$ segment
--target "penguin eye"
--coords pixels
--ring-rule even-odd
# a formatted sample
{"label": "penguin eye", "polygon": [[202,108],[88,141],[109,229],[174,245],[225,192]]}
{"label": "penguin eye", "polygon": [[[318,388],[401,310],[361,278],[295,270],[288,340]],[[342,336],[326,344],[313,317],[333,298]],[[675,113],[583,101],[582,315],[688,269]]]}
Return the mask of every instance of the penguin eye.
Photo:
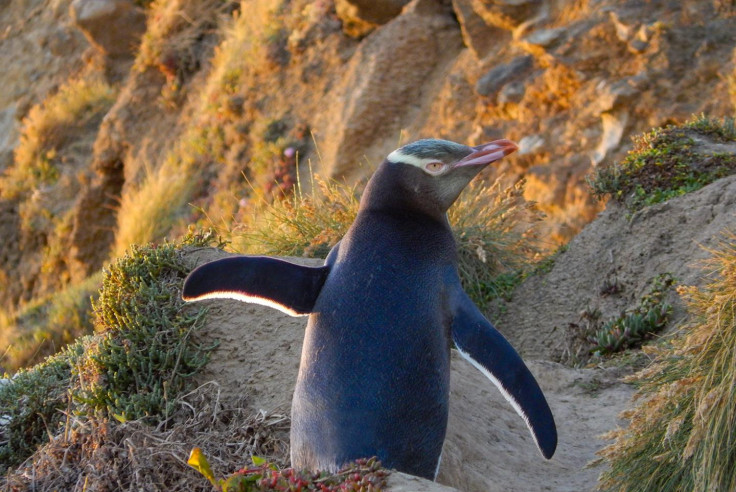
{"label": "penguin eye", "polygon": [[424,169],[428,172],[432,174],[437,174],[442,171],[445,167],[445,164],[441,162],[434,161],[427,164],[426,164]]}

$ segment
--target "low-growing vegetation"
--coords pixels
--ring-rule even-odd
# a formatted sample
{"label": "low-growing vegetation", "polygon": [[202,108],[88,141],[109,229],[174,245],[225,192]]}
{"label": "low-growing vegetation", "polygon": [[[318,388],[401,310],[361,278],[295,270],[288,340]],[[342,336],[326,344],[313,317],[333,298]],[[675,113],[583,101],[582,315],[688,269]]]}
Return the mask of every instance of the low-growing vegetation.
{"label": "low-growing vegetation", "polygon": [[189,377],[200,369],[207,361],[207,349],[193,341],[192,334],[201,324],[204,313],[200,311],[192,313],[183,310],[180,289],[188,270],[181,260],[177,247],[171,243],[158,246],[133,246],[128,254],[105,270],[99,298],[94,304],[95,330],[101,335],[88,342],[86,350],[87,354],[73,369],[73,374],[79,378],[80,388],[73,393],[74,400],[95,415],[113,416],[122,421],[152,417],[156,420],[165,419],[171,412],[176,396],[187,388]]}
{"label": "low-growing vegetation", "polygon": [[[647,293],[640,298],[635,308],[626,310],[615,316],[604,319],[600,310],[589,307],[581,312],[579,321],[569,324],[567,339],[567,346],[560,358],[560,362],[576,367],[584,366],[593,360],[605,363],[631,359],[632,364],[640,367],[641,361],[636,357],[631,358],[631,349],[636,349],[655,337],[667,327],[673,308],[665,299],[674,287],[675,280],[670,273],[664,273],[651,278]],[[618,294],[623,288],[615,279],[602,282],[599,295],[604,296]]]}
{"label": "low-growing vegetation", "polygon": [[24,369],[15,374],[12,380],[6,380],[0,387],[0,473],[6,473],[8,468],[18,464],[34,452],[37,447],[46,442],[64,420],[65,416],[62,412],[68,408],[68,389],[70,385],[71,367],[82,354],[82,345],[79,343],[29,369]]}
{"label": "low-growing vegetation", "polygon": [[[681,125],[671,125],[664,128],[658,128],[633,138],[634,148],[622,162],[596,170],[589,178],[589,183],[595,195],[599,197],[609,196],[625,204],[628,209],[633,212],[645,207],[698,189],[720,178],[736,173],[736,129],[733,118],[725,118],[721,121],[700,115]],[[725,149],[724,145],[730,145],[729,150]]]}
{"label": "low-growing vegetation", "polygon": [[136,247],[104,271],[99,297],[94,303],[93,320],[96,335],[81,338],[62,352],[43,363],[22,371],[0,387],[3,423],[0,427],[0,434],[9,433],[7,439],[0,440],[0,454],[4,468],[19,464],[41,443],[57,433],[61,423],[73,415],[80,421],[115,419],[122,422],[139,418],[151,423],[166,421],[173,411],[178,396],[189,389],[191,377],[206,363],[208,348],[195,341],[191,334],[201,325],[204,312],[184,310],[181,298],[181,286],[188,271],[181,258],[180,246],[184,245],[205,246],[216,240],[211,233],[190,234],[179,243]]}
{"label": "low-growing vegetation", "polygon": [[335,473],[320,472],[314,473],[287,468],[281,469],[276,465],[256,456],[252,456],[253,466],[241,469],[225,479],[218,479],[212,471],[206,457],[199,448],[193,448],[187,463],[209,480],[215,489],[224,492],[249,492],[270,491],[293,492],[378,492],[384,488],[389,471],[383,468],[377,458],[360,459],[348,464]]}
{"label": "low-growing vegetation", "polygon": [[668,342],[647,347],[647,352],[656,358],[651,365],[630,378],[639,388],[640,404],[623,416],[630,421],[627,428],[615,430],[607,436],[616,441],[601,451],[602,461],[611,466],[601,475],[599,489],[610,491],[689,490],[736,490],[736,476],[733,472],[736,465],[736,427],[733,422],[736,405],[736,366],[734,362],[734,348],[736,344],[736,235],[729,231],[703,268],[710,276],[710,282],[702,288],[683,287],[679,290],[686,302],[690,315],[688,321]]}
{"label": "low-growing vegetation", "polygon": [[78,284],[70,286],[62,291],[27,304],[20,312],[12,314],[0,313],[0,346],[6,347],[0,355],[0,366],[10,371],[15,371],[23,367],[29,367],[41,361],[47,356],[54,354],[83,335],[92,333],[91,310],[91,297],[96,296],[103,275],[99,272]]}
{"label": "low-growing vegetation", "polygon": [[638,346],[654,334],[662,330],[666,326],[673,307],[664,301],[665,294],[675,281],[670,274],[662,274],[654,278],[649,293],[642,298],[639,305],[632,311],[623,313],[618,317],[607,321],[587,335],[587,341],[594,345],[589,351],[595,355],[602,355],[611,354],[629,348]]}

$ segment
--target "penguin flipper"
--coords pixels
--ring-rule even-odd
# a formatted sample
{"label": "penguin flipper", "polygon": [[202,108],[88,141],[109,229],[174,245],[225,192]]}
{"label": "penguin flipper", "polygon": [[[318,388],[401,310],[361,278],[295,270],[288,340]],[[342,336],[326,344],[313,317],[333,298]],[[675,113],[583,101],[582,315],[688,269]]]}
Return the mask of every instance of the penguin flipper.
{"label": "penguin flipper", "polygon": [[212,298],[228,298],[273,307],[293,316],[308,315],[312,310],[329,271],[329,266],[317,267],[308,267],[269,257],[243,256],[235,256],[213,261],[200,266],[191,272],[185,281],[182,293],[182,299],[189,302]]}
{"label": "penguin flipper", "polygon": [[557,445],[557,432],[553,416],[546,400],[536,380],[513,347],[503,336],[483,315],[461,288],[455,300],[452,327],[452,337],[460,354],[494,383],[509,402],[526,423],[540,451],[546,459],[550,459],[554,453]]}

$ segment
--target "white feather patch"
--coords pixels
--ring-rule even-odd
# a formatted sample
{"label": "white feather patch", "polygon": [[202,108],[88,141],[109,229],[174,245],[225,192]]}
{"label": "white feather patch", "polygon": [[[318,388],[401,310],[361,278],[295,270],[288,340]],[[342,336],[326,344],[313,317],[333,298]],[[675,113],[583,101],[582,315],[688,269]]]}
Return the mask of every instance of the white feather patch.
{"label": "white feather patch", "polygon": [[295,317],[308,316],[309,313],[304,314],[298,313],[289,307],[276,302],[270,299],[254,296],[246,295],[242,293],[233,291],[215,291],[201,296],[186,298],[184,301],[191,302],[209,299],[231,299],[243,302],[252,303],[261,305],[276,309],[289,315]]}
{"label": "white feather patch", "polygon": [[442,457],[443,450],[442,450],[438,459],[437,465],[434,476],[433,480],[436,481],[437,477],[439,473]]}
{"label": "white feather patch", "polygon": [[489,379],[497,387],[504,397],[524,421],[530,430],[535,443],[540,450],[541,448],[534,430],[530,424],[528,417],[524,412],[518,402],[506,389],[501,382],[494,376],[481,364],[470,356],[470,355],[463,351],[456,345],[457,350],[461,355],[464,358]]}

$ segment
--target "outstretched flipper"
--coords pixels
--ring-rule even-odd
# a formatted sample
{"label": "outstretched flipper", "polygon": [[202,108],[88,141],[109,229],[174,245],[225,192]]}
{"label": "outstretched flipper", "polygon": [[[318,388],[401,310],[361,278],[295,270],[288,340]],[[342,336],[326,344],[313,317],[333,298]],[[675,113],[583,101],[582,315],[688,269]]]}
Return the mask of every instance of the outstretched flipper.
{"label": "outstretched flipper", "polygon": [[516,351],[504,337],[494,328],[459,286],[454,301],[454,308],[452,328],[452,337],[460,354],[492,381],[527,424],[538,447],[545,458],[550,459],[554,453],[557,445],[557,433],[553,416],[546,400],[537,382]]}
{"label": "outstretched flipper", "polygon": [[228,298],[273,307],[293,316],[308,315],[312,310],[329,271],[329,266],[317,267],[307,267],[268,257],[239,256],[221,259],[204,264],[191,272],[185,281],[181,297],[186,301],[195,301],[212,298]]}

